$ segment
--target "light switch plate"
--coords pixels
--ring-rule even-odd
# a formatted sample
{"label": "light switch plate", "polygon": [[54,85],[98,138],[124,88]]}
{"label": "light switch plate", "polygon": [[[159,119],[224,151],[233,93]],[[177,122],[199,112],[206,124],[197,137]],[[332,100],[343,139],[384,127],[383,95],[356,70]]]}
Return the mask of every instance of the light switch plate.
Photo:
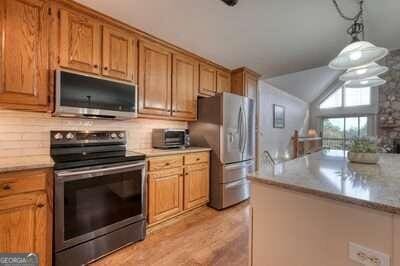
{"label": "light switch plate", "polygon": [[349,242],[349,255],[350,259],[356,262],[361,263],[361,265],[370,266],[391,266],[390,261],[390,256],[381,252],[374,250],[368,248],[351,242]]}

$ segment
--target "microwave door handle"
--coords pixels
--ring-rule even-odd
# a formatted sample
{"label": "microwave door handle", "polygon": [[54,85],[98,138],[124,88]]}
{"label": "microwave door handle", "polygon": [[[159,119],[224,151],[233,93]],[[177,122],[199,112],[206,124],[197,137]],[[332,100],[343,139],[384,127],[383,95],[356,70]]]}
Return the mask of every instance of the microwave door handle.
{"label": "microwave door handle", "polygon": [[109,172],[134,168],[142,167],[146,164],[143,162],[139,163],[133,164],[119,166],[115,166],[106,168],[96,169],[91,170],[73,171],[63,171],[56,174],[58,178],[65,178],[77,176],[82,175],[90,174],[103,173],[107,174]]}

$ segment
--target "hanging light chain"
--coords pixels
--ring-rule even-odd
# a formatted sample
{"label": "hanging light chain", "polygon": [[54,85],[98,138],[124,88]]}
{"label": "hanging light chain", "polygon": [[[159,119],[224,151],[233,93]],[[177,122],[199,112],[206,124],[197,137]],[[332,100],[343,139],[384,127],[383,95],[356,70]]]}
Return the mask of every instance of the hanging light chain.
{"label": "hanging light chain", "polygon": [[345,15],[340,8],[338,2],[337,4],[337,0],[332,0],[332,1],[340,16],[344,19],[350,21],[357,21],[362,17],[363,13],[363,5],[364,1],[362,0],[359,2],[360,6],[360,10],[354,17],[350,17]]}
{"label": "hanging light chain", "polygon": [[364,8],[363,9],[364,0],[360,0],[359,3],[360,9],[358,13],[353,17],[346,16],[340,8],[337,2],[337,0],[332,0],[333,3],[337,11],[342,18],[348,21],[352,21],[354,23],[347,29],[347,33],[351,36],[352,40],[352,42],[359,41],[358,35],[361,34],[362,36],[362,40],[364,40],[365,39],[364,22],[363,18]]}

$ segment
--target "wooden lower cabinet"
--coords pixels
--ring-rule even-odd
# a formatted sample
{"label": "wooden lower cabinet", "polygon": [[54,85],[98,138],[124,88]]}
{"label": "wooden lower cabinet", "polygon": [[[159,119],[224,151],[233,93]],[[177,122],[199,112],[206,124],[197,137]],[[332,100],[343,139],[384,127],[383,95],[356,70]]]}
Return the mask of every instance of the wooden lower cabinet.
{"label": "wooden lower cabinet", "polygon": [[181,168],[171,170],[156,172],[149,174],[149,224],[155,223],[177,214],[183,210],[183,173]]}
{"label": "wooden lower cabinet", "polygon": [[200,152],[198,153],[191,153],[184,155],[177,155],[149,158],[148,165],[149,172],[148,177],[148,189],[149,193],[148,202],[148,220],[149,226],[154,225],[183,213],[188,210],[204,205],[209,201],[209,152]]}
{"label": "wooden lower cabinet", "polygon": [[185,194],[184,195],[184,209],[190,209],[206,203],[208,202],[209,198],[209,171],[208,162],[203,164],[193,165],[185,167],[184,190]]}
{"label": "wooden lower cabinet", "polygon": [[[0,174],[0,191],[14,191],[14,184],[21,185],[16,187],[15,194],[4,196],[0,196],[0,252],[19,253],[29,253],[33,252],[38,254],[40,265],[51,265],[51,251],[52,253],[51,234],[52,220],[50,199],[46,191],[46,187],[51,185],[44,183],[40,190],[26,193],[19,193],[23,181],[17,179],[20,174],[25,178],[29,171]],[[32,173],[33,177],[38,176],[37,170]],[[13,183],[10,181],[15,174],[16,178]],[[46,172],[43,172],[43,175],[47,176]]]}

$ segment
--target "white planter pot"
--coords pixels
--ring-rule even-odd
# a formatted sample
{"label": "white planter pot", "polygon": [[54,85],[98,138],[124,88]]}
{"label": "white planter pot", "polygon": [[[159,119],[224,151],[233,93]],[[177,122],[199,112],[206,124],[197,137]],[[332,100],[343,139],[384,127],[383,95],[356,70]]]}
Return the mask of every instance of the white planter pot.
{"label": "white planter pot", "polygon": [[348,152],[348,158],[351,162],[356,163],[373,164],[377,164],[379,160],[379,154],[377,153],[360,153]]}

